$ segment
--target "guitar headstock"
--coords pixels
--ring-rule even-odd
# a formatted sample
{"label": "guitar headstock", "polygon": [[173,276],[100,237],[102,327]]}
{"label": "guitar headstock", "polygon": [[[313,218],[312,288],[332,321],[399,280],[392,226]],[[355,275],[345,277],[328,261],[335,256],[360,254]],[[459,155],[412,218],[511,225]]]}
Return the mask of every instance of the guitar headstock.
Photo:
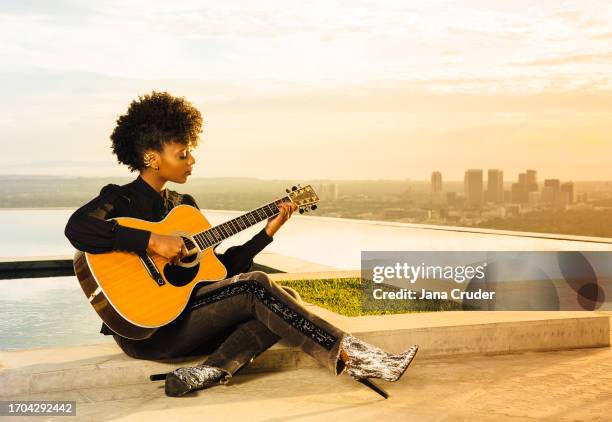
{"label": "guitar headstock", "polygon": [[286,189],[289,199],[298,206],[298,209],[301,215],[309,210],[307,209],[314,210],[317,208],[316,203],[319,202],[319,198],[313,188],[309,185],[302,187],[298,184],[297,186],[293,186],[290,190]]}

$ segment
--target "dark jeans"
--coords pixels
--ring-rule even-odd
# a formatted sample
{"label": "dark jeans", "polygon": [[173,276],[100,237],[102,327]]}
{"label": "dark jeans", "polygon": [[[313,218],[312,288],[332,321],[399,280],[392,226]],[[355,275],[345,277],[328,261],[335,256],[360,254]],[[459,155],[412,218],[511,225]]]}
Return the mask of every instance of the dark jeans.
{"label": "dark jeans", "polygon": [[224,369],[232,374],[274,344],[281,338],[298,347],[338,375],[345,368],[339,358],[341,340],[346,333],[309,311],[279,284],[270,280],[266,273],[255,271],[241,274],[213,283],[200,285],[195,289],[184,313],[171,323],[157,330],[150,338],[143,340],[131,340],[114,335],[115,340],[127,355],[140,359],[159,359],[210,354],[205,364]]}

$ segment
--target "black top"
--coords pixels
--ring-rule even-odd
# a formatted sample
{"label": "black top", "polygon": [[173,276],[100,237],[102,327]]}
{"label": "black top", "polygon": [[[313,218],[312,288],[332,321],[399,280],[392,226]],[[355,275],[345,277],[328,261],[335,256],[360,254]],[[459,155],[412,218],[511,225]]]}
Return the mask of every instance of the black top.
{"label": "black top", "polygon": [[[111,218],[118,217],[131,217],[153,222],[161,221],[171,209],[180,204],[186,204],[199,208],[191,195],[179,193],[166,189],[159,193],[139,176],[134,181],[122,186],[111,184],[104,186],[98,196],[74,212],[65,227],[65,235],[76,249],[90,253],[101,253],[119,250],[137,253],[145,253],[151,236],[149,231],[122,226]],[[273,240],[263,229],[243,245],[229,247],[224,254],[216,254],[227,270],[227,277],[250,271],[254,257]],[[104,323],[100,332],[106,335],[114,334]]]}

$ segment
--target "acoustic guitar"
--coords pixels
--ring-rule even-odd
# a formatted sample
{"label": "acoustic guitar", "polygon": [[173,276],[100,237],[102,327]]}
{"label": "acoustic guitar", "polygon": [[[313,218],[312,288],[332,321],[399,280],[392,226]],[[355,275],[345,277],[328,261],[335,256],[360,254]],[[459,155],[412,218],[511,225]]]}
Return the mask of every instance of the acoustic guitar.
{"label": "acoustic guitar", "polygon": [[74,258],[75,273],[86,296],[97,313],[111,330],[123,337],[137,340],[149,338],[156,330],[177,318],[186,307],[194,287],[200,283],[222,280],[227,277],[227,271],[213,251],[213,247],[228,238],[279,213],[278,204],[289,200],[297,205],[300,213],[315,209],[319,199],[311,186],[302,187],[298,185],[287,191],[288,195],[221,224],[213,227],[197,208],[187,205],[179,205],[172,209],[161,222],[151,222],[131,217],[118,217],[113,219],[123,226],[146,230],[160,234],[181,236],[187,249],[187,253],[180,262],[174,263],[162,256],[119,251],[97,254],[76,251]]}

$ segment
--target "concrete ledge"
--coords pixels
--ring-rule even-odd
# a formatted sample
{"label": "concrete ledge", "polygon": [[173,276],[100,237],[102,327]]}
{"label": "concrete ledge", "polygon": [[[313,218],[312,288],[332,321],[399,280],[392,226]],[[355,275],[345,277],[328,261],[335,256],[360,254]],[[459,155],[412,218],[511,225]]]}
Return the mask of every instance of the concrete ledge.
{"label": "concrete ledge", "polygon": [[[587,312],[446,312],[379,316],[345,317],[312,305],[306,305],[309,309],[342,329],[394,353],[398,352],[413,344],[420,344],[419,359],[434,357],[479,354],[499,354],[532,351],[543,351],[610,346],[610,315]],[[150,374],[170,371],[180,366],[193,365],[202,361],[204,357],[151,361],[133,359],[124,354],[115,343],[52,349],[32,349],[0,353],[0,397],[98,387],[107,387],[147,382]],[[244,369],[243,373],[317,367],[318,363],[299,349],[280,341]]]}
{"label": "concrete ledge", "polygon": [[[108,387],[148,382],[150,374],[172,371],[180,366],[191,366],[201,362],[204,357],[198,357],[153,361],[134,359],[124,354],[120,348],[114,343],[51,349],[33,349],[15,352],[5,352],[0,355],[3,367],[0,371],[0,397],[29,394],[64,391],[81,388]],[[275,345],[249,365],[244,372],[258,372],[275,370],[318,367],[318,363],[300,350],[280,343]]]}

